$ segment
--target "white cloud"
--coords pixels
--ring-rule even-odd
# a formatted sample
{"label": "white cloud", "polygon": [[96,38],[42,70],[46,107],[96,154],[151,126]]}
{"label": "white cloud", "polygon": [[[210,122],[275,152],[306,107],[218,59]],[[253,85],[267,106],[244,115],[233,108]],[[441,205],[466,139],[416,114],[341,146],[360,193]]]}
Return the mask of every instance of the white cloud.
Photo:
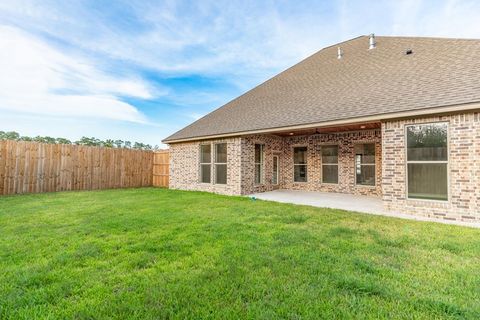
{"label": "white cloud", "polygon": [[404,0],[380,2],[371,0],[363,2],[339,0],[344,4],[345,10],[342,20],[348,21],[348,29],[345,33],[352,37],[373,32],[379,35],[413,36],[464,38],[480,38],[480,1],[472,0]]}
{"label": "white cloud", "polygon": [[22,27],[53,35],[79,48],[162,72],[178,74],[228,75],[232,77],[243,77],[247,75],[255,81],[286,67],[325,46],[356,36],[375,32],[380,35],[409,35],[467,37],[480,37],[480,25],[478,21],[480,6],[478,1],[466,0],[462,1],[454,0],[443,1],[431,0],[401,0],[388,2],[339,0],[330,2],[306,1],[301,3],[284,1],[223,1],[219,0],[189,1],[117,1],[106,4],[85,5],[81,2],[44,1],[41,6],[33,0],[0,1],[0,12]]}
{"label": "white cloud", "polygon": [[448,0],[437,10],[427,11],[425,15],[421,18],[422,23],[418,23],[423,27],[422,31],[426,34],[443,37],[466,38],[480,38],[480,1],[468,1]]}
{"label": "white cloud", "polygon": [[[278,6],[273,2],[262,3],[255,1],[238,2],[222,1],[207,1],[195,2],[169,1],[115,2],[108,9],[112,11],[107,15],[96,6],[92,7],[83,6],[78,3],[47,2],[43,6],[34,5],[27,0],[23,0],[21,6],[14,2],[0,4],[0,12],[5,12],[17,23],[22,23],[22,27],[53,35],[65,40],[79,48],[169,74],[190,74],[244,76],[263,79],[265,75],[283,68],[318,49],[332,39],[330,21],[319,19],[315,11],[309,12],[278,12]],[[112,19],[119,7],[129,9],[127,13],[116,19]]]}
{"label": "white cloud", "polygon": [[402,1],[397,1],[393,2],[392,7],[392,12],[394,12],[393,20],[392,33],[398,35],[407,35],[415,31],[418,27],[417,22],[419,18],[419,14],[422,6],[422,0],[404,0]]}
{"label": "white cloud", "polygon": [[102,118],[135,122],[146,122],[145,117],[133,106],[120,100],[119,96],[126,96],[144,99],[149,99],[154,95],[153,90],[139,79],[130,79],[116,78],[97,69],[90,61],[65,54],[30,35],[16,28],[7,26],[0,26],[0,109],[26,113],[60,116]]}
{"label": "white cloud", "polygon": [[[97,64],[85,59],[79,60],[65,50],[61,52],[16,29],[0,28],[0,107],[30,112],[79,116],[93,116],[140,122],[146,119],[134,106],[121,101],[120,97],[126,95],[146,99],[165,93],[167,115],[176,117],[164,122],[171,132],[159,133],[163,137],[189,121],[216,107],[232,96],[248,89],[325,46],[373,32],[379,35],[435,36],[480,38],[480,2],[473,0],[417,0],[380,1],[374,0],[357,1],[347,0],[325,1],[249,1],[207,0],[197,1],[159,0],[94,2],[46,0],[0,0],[0,19],[3,23],[16,26],[31,33],[53,38],[82,53],[83,57],[95,56]],[[158,74],[160,81],[186,76],[214,77],[221,86],[208,88],[183,83],[167,92],[163,88],[153,90],[141,79],[113,75],[97,66],[119,65],[122,70],[133,70]],[[145,107],[160,122],[165,113],[155,109],[154,102]],[[167,109],[181,106],[176,113]],[[14,40],[7,46],[8,36]]]}

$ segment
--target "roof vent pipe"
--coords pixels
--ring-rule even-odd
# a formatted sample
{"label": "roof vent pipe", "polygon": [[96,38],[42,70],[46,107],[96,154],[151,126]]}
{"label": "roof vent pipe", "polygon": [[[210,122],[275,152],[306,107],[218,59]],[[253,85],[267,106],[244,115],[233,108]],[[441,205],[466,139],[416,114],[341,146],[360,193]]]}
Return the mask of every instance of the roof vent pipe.
{"label": "roof vent pipe", "polygon": [[372,33],[369,38],[369,49],[374,49],[376,46],[375,34]]}
{"label": "roof vent pipe", "polygon": [[339,47],[338,46],[337,53],[337,59],[341,59],[343,56],[343,52],[341,48]]}

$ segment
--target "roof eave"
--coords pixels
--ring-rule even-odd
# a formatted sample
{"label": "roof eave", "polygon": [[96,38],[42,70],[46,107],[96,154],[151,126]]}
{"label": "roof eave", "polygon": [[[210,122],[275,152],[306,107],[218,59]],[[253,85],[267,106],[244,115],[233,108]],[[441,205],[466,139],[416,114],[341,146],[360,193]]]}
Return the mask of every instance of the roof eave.
{"label": "roof eave", "polygon": [[240,136],[254,134],[273,133],[283,131],[327,127],[341,125],[374,122],[396,119],[438,114],[455,113],[465,111],[480,110],[480,102],[476,102],[472,103],[452,105],[440,107],[433,107],[415,110],[401,112],[387,113],[375,115],[351,118],[298,125],[271,128],[228,133],[175,139],[165,138],[161,143],[171,144],[203,140],[237,137]]}

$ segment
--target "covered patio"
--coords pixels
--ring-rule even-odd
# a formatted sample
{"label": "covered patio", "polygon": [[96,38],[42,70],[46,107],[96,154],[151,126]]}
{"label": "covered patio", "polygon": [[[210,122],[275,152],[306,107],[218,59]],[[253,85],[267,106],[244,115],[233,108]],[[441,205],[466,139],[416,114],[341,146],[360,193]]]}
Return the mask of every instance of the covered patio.
{"label": "covered patio", "polygon": [[381,197],[356,195],[343,193],[321,192],[314,191],[292,190],[281,189],[267,192],[253,194],[250,196],[258,199],[278,202],[313,206],[320,207],[353,211],[372,214],[386,215],[387,211],[384,210]]}
{"label": "covered patio", "polygon": [[480,228],[480,223],[473,223],[418,216],[387,211],[383,206],[381,197],[357,195],[342,193],[323,192],[279,189],[273,191],[251,194],[249,197],[262,200],[301,205],[306,205],[325,208],[339,209],[363,213],[393,217],[421,221],[428,221],[435,222]]}
{"label": "covered patio", "polygon": [[253,194],[278,189],[327,192],[381,197],[382,188],[382,137],[381,124],[377,122],[364,122],[335,126],[272,132],[268,134],[260,134],[243,137],[243,151],[244,157],[242,161],[246,164],[242,194]]}

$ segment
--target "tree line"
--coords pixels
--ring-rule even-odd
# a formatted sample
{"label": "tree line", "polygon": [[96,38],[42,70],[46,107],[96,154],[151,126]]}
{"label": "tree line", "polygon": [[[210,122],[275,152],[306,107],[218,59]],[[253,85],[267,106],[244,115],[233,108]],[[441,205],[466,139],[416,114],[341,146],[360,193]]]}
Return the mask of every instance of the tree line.
{"label": "tree line", "polygon": [[98,139],[94,137],[83,137],[77,141],[72,141],[68,139],[64,138],[57,138],[46,136],[37,136],[35,137],[23,136],[18,133],[14,131],[7,132],[3,131],[0,131],[0,140],[27,141],[37,142],[41,143],[58,144],[78,145],[87,146],[94,146],[112,148],[122,148],[144,150],[158,150],[160,149],[158,145],[153,146],[149,144],[143,144],[145,143],[127,141],[119,140],[108,139],[104,140]]}

